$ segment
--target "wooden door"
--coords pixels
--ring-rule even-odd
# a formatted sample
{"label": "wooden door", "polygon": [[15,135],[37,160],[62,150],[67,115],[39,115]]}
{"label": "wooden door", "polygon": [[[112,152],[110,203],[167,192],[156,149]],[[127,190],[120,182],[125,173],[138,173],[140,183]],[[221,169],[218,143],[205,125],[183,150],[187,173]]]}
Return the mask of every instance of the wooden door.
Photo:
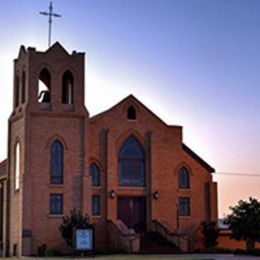
{"label": "wooden door", "polygon": [[146,207],[145,198],[143,197],[118,197],[118,219],[121,219],[129,228],[133,228],[136,231],[140,231],[145,230],[146,226]]}

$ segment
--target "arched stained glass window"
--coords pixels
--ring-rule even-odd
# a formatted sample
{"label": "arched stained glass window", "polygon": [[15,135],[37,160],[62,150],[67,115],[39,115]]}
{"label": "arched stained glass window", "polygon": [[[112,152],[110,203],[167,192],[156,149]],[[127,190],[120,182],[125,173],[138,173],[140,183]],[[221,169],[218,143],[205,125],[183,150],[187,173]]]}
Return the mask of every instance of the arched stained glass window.
{"label": "arched stained glass window", "polygon": [[119,185],[122,186],[128,186],[141,187],[145,186],[145,163],[144,152],[142,147],[139,142],[135,138],[131,136],[122,144],[119,155]]}
{"label": "arched stained glass window", "polygon": [[51,184],[62,184],[63,182],[63,146],[60,141],[56,140],[52,142],[51,149]]}
{"label": "arched stained glass window", "polygon": [[182,189],[189,189],[190,187],[189,173],[186,167],[182,167],[179,172],[179,188]]}
{"label": "arched stained glass window", "polygon": [[98,166],[94,163],[93,162],[90,166],[90,173],[92,180],[92,186],[95,187],[99,187],[100,185],[100,171]]}

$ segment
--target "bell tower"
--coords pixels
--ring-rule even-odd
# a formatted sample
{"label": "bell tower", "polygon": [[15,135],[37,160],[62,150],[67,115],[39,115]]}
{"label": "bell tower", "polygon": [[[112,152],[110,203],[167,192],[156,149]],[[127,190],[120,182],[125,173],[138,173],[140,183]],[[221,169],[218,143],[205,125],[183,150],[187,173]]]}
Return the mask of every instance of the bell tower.
{"label": "bell tower", "polygon": [[[58,228],[62,220],[62,216],[68,214],[73,209],[78,209],[86,213],[83,204],[83,198],[84,174],[88,159],[87,142],[89,116],[84,104],[84,54],[73,51],[71,55],[57,42],[45,52],[38,51],[34,48],[21,47],[18,58],[14,62],[14,88],[13,111],[9,119],[8,158],[8,165],[10,205],[9,209],[10,221],[8,228],[9,254],[18,256],[36,254],[39,246],[47,244],[53,247],[62,245],[56,245],[55,241],[60,242],[60,234]],[[49,229],[53,231],[48,233]]]}

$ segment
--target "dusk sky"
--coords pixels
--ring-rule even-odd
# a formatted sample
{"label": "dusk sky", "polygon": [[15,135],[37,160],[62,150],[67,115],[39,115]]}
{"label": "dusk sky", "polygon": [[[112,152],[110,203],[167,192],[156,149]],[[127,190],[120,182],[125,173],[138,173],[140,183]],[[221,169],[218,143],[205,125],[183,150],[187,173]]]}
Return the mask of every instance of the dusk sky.
{"label": "dusk sky", "polygon": [[[219,217],[228,212],[228,207],[237,203],[239,199],[247,199],[251,196],[260,199],[260,28],[260,0],[255,0],[74,0],[53,0],[54,12],[61,14],[63,18],[54,18],[53,27],[52,42],[59,41],[70,53],[74,50],[86,52],[86,104],[91,116],[109,108],[131,93],[168,124],[180,125],[184,126],[183,141],[195,152],[217,170],[214,178],[218,183]],[[0,91],[1,103],[0,122],[1,126],[0,147],[0,160],[6,159],[7,150],[7,121],[12,109],[13,71],[13,59],[17,57],[20,45],[31,46],[43,52],[48,48],[48,18],[39,14],[40,11],[48,11],[49,1],[45,0],[32,1],[28,0],[1,1],[0,54],[1,82]],[[242,173],[250,176],[226,175],[221,173]]]}

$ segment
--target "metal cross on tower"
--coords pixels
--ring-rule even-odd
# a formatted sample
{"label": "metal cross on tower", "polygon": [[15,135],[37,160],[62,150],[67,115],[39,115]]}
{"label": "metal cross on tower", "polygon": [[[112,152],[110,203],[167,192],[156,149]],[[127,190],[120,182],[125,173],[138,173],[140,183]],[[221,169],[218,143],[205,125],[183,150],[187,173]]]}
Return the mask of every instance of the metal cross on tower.
{"label": "metal cross on tower", "polygon": [[59,14],[53,13],[52,1],[51,0],[49,7],[49,12],[40,12],[41,15],[44,15],[49,17],[49,21],[48,19],[49,25],[48,40],[48,45],[50,48],[51,42],[51,31],[52,17],[61,17],[61,15]]}

